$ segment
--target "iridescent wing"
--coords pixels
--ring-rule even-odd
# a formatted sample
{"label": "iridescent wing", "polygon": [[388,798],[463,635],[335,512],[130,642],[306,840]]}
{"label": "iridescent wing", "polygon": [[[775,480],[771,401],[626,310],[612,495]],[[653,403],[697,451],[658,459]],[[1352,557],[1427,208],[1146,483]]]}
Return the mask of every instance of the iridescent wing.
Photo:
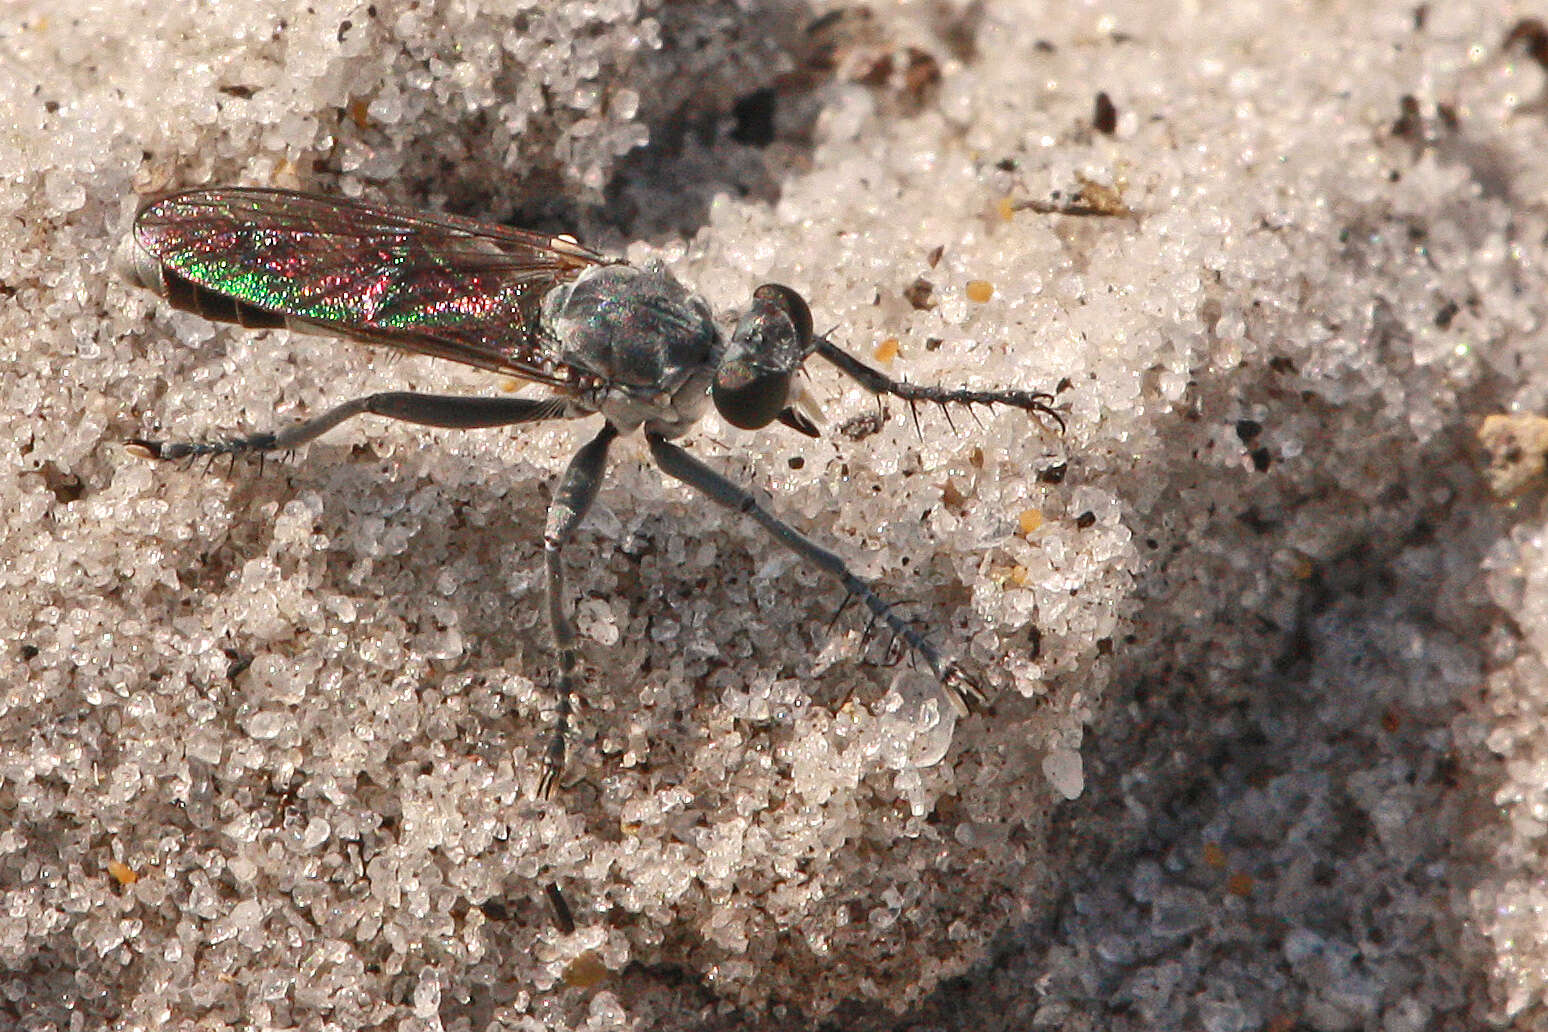
{"label": "iridescent wing", "polygon": [[568,240],[442,214],[399,211],[358,202],[271,189],[219,188],[181,192],[146,204],[135,217],[134,236],[141,253],[140,279],[175,305],[213,319],[251,326],[282,326],[333,333],[554,385],[571,383],[575,372],[554,359],[536,333],[541,302],[552,286],[572,279],[588,268],[616,261]]}

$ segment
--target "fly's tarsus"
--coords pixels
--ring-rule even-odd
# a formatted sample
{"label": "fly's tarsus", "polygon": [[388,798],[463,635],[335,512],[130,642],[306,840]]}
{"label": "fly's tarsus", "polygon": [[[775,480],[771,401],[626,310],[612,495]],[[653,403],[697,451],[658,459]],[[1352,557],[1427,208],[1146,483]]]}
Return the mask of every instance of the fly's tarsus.
{"label": "fly's tarsus", "polygon": [[813,351],[874,394],[892,395],[906,401],[914,411],[917,426],[917,403],[924,402],[940,405],[944,412],[949,405],[992,407],[998,405],[1021,409],[1055,425],[1062,434],[1066,427],[1065,419],[1053,406],[1054,396],[1045,392],[1034,392],[1010,389],[988,390],[921,385],[894,379],[862,362],[824,338],[813,338]]}
{"label": "fly's tarsus", "polygon": [[1019,409],[1054,423],[1061,433],[1067,428],[1064,418],[1053,406],[1054,397],[1048,393],[1011,390],[982,390],[966,388],[948,388],[889,380],[884,392],[914,404],[921,401],[938,405],[950,420],[949,405],[963,405],[971,414],[974,406],[990,407],[1003,406]]}
{"label": "fly's tarsus", "polygon": [[245,437],[199,442],[181,442],[159,441],[141,438],[132,438],[125,442],[125,447],[135,456],[162,461],[174,461],[204,457],[237,456],[255,454],[260,458],[277,447],[276,435],[272,433],[262,433]]}

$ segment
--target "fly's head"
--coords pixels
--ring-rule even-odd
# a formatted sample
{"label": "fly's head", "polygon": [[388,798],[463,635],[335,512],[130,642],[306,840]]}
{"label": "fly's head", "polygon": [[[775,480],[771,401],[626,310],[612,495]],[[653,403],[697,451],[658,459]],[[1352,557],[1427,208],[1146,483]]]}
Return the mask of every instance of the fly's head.
{"label": "fly's head", "polygon": [[755,290],[751,307],[740,318],[718,366],[711,391],[715,407],[728,423],[747,430],[761,429],[776,420],[810,437],[818,436],[817,425],[797,408],[801,388],[792,381],[814,348],[813,321],[807,302],[794,290],[778,284],[764,284]]}

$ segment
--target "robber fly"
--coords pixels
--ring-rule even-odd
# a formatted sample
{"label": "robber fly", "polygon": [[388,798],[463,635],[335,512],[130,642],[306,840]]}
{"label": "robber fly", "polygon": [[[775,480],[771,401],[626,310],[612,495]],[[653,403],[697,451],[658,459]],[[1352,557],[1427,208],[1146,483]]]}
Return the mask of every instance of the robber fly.
{"label": "robber fly", "polygon": [[352,201],[271,189],[215,188],[180,192],[145,204],[134,219],[136,278],[177,308],[241,326],[327,333],[441,358],[548,386],[549,397],[463,397],[389,391],[349,400],[311,419],[271,432],[204,442],[130,441],[137,454],[162,460],[294,450],[355,415],[369,413],[434,427],[466,429],[602,416],[602,428],[573,457],[549,506],[544,536],[548,620],[557,656],[557,716],[538,784],[538,796],[549,797],[564,770],[566,739],[578,689],[576,637],[565,596],[561,555],[597,495],[609,447],[619,435],[641,430],[658,467],[719,505],[753,519],[786,548],[830,575],[927,664],[960,713],[978,693],[977,685],[831,552],[768,512],[753,496],[672,442],[698,421],[710,399],[728,424],[753,431],[777,421],[805,435],[818,436],[795,375],[814,353],[873,393],[920,403],[1015,406],[1063,426],[1046,393],[930,388],[896,381],[854,359],[813,329],[812,313],[798,292],[777,284],[760,285],[728,339],[703,299],[687,289],[659,262],[635,266],[588,249],[572,240],[440,214],[409,212]]}

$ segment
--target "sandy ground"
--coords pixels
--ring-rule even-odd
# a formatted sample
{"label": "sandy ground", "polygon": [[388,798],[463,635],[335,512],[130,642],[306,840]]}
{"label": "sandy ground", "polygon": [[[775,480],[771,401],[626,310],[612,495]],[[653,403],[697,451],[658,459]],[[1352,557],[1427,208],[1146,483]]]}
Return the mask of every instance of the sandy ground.
{"label": "sandy ground", "polygon": [[[790,3],[255,3],[210,7],[65,1],[0,9],[0,444],[10,473],[0,486],[0,1024],[25,1028],[447,1028],[1322,1029],[1539,1028],[1548,1022],[1542,843],[1548,830],[1548,603],[1537,419],[1548,387],[1544,33],[1504,5],[911,4],[829,11]],[[828,415],[822,438],[735,430],[708,415],[683,443],[845,559],[983,685],[992,702],[957,721],[926,671],[895,658],[823,575],[655,470],[637,440],[624,441],[567,561],[585,696],[562,792],[535,799],[555,658],[542,613],[542,525],[555,478],[596,422],[457,434],[358,418],[284,462],[157,466],[122,447],[139,435],[201,439],[284,424],[371,390],[510,391],[501,378],[309,335],[223,329],[171,309],[120,274],[133,211],[151,194],[210,183],[289,187],[568,233],[636,262],[658,259],[724,313],[768,280],[798,288],[834,341],[899,379],[1054,391],[1063,431],[1011,410],[908,413],[813,362],[809,387]],[[1488,488],[1491,461],[1521,474],[1505,500]]]}

